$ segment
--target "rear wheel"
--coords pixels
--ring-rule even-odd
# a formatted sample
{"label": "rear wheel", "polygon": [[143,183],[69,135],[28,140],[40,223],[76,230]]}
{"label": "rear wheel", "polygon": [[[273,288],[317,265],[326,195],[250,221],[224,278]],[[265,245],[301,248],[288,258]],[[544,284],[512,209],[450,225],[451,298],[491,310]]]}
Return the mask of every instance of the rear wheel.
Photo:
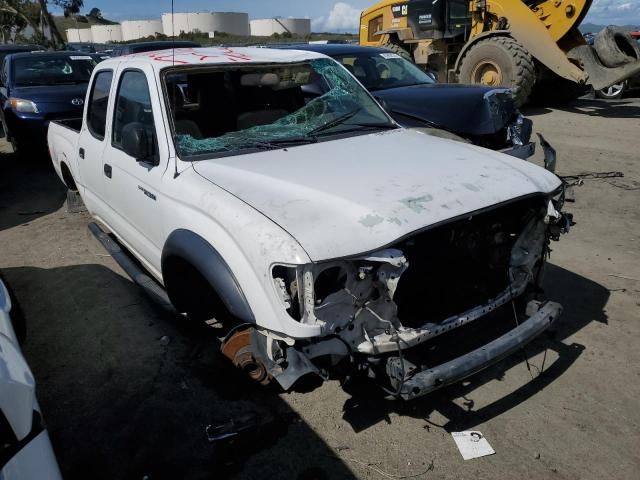
{"label": "rear wheel", "polygon": [[617,99],[622,97],[627,88],[627,82],[625,81],[610,86],[607,88],[595,91],[595,95],[600,98],[607,99]]}
{"label": "rear wheel", "polygon": [[497,87],[501,86],[511,88],[516,106],[519,107],[526,103],[532,90],[536,77],[535,67],[533,59],[527,50],[514,39],[507,36],[496,36],[479,41],[465,53],[460,63],[459,72],[460,83],[473,84],[479,84]]}

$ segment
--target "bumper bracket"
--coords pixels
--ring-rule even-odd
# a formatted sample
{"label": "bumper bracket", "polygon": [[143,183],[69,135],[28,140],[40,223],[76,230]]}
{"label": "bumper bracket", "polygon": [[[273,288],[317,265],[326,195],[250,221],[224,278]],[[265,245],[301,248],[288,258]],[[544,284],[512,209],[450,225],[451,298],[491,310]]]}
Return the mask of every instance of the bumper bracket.
{"label": "bumper bracket", "polygon": [[[402,383],[402,388],[399,394],[401,398],[408,400],[422,396],[445,386],[455,383],[488,367],[513,353],[528,343],[549,327],[560,315],[562,311],[562,305],[550,301],[540,305],[539,309],[529,318],[516,327],[500,337],[481,347],[457,358],[429,369],[420,371],[414,374],[411,368],[401,369],[408,373]],[[392,373],[400,372],[396,364],[402,360],[397,357],[392,357],[388,359],[387,370],[390,374],[392,385],[397,389],[402,379]]]}

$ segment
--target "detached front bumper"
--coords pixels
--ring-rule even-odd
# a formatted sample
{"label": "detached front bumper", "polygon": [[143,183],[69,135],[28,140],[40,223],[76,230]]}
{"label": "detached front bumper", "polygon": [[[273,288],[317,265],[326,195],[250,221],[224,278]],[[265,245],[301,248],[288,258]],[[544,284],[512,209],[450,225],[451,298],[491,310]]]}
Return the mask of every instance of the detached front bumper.
{"label": "detached front bumper", "polygon": [[[554,323],[562,312],[562,306],[557,303],[548,301],[540,305],[537,311],[518,326],[500,337],[481,347],[455,359],[429,369],[420,371],[414,374],[411,369],[412,365],[407,365],[407,361],[398,357],[389,358],[387,364],[387,372],[394,388],[400,388],[399,396],[406,400],[412,399],[427,394],[445,386],[458,382],[488,367],[513,353],[531,341]],[[402,372],[410,372],[403,378]],[[400,362],[405,362],[404,367]]]}

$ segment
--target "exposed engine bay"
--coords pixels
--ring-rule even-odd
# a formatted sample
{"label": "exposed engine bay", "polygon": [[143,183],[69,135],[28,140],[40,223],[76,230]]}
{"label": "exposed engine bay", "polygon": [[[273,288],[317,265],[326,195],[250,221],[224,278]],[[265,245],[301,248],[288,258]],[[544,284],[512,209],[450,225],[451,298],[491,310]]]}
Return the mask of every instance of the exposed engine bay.
{"label": "exposed engine bay", "polygon": [[[363,255],[300,266],[276,265],[272,271],[274,284],[288,313],[295,321],[321,326],[322,335],[311,339],[293,339],[253,326],[241,326],[229,334],[223,344],[223,353],[261,384],[274,379],[286,390],[304,375],[314,373],[324,378],[360,372],[377,381],[389,394],[406,399],[414,398],[471,375],[520,348],[548,327],[562,313],[560,304],[542,301],[540,285],[544,263],[550,251],[549,244],[571,228],[572,216],[561,212],[565,197],[563,189],[552,196],[534,195],[467,215],[413,234],[383,249]],[[463,331],[467,325],[492,315],[501,311],[506,313],[508,329],[502,328],[500,337],[488,339],[476,349],[441,364],[433,364],[421,347],[436,344],[441,335],[468,335]]]}

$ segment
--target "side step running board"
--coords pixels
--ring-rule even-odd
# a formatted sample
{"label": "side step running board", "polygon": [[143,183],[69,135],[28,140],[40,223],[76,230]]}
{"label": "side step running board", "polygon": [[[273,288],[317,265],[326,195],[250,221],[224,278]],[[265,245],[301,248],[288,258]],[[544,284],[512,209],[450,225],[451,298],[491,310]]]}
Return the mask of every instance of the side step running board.
{"label": "side step running board", "polygon": [[163,308],[169,312],[175,314],[177,313],[164,289],[138,266],[126,251],[122,249],[118,243],[109,235],[100,228],[96,223],[92,222],[87,226],[91,232],[113,258],[135,283],[143,289],[148,296]]}

